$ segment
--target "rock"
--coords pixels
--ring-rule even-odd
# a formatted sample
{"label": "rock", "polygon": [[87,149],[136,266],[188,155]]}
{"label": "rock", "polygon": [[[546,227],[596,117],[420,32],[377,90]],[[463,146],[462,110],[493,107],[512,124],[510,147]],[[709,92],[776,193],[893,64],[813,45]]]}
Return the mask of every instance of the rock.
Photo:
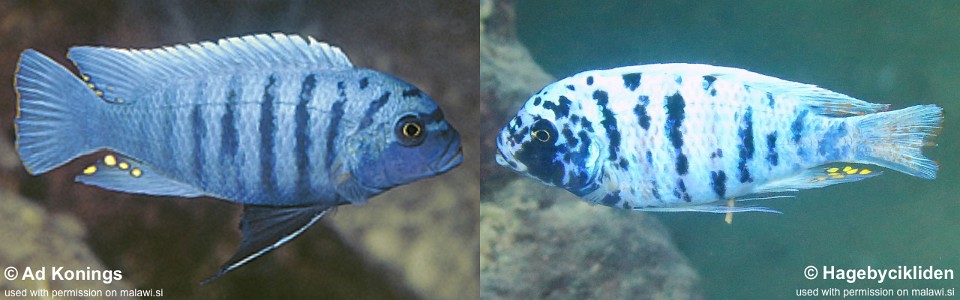
{"label": "rock", "polygon": [[656,220],[645,214],[588,205],[570,194],[560,190],[546,187],[530,179],[518,179],[490,195],[481,207],[481,299],[698,299],[698,276],[674,245],[666,229]]}
{"label": "rock", "polygon": [[[75,218],[65,215],[57,215],[49,213],[40,206],[15,194],[0,190],[0,230],[0,239],[3,245],[0,249],[0,260],[7,276],[8,268],[15,268],[17,276],[24,276],[27,268],[35,272],[42,268],[44,272],[44,280],[25,280],[4,278],[0,283],[0,289],[5,291],[14,290],[86,290],[93,290],[105,293],[109,290],[128,290],[132,287],[123,270],[119,270],[121,279],[116,280],[112,269],[104,266],[85,242],[85,229]],[[65,276],[69,273],[77,274],[77,269],[84,273],[88,270],[100,272],[105,271],[111,272],[109,278],[102,277],[98,280],[68,280]],[[59,273],[61,277],[54,278],[54,268],[62,268]]]}

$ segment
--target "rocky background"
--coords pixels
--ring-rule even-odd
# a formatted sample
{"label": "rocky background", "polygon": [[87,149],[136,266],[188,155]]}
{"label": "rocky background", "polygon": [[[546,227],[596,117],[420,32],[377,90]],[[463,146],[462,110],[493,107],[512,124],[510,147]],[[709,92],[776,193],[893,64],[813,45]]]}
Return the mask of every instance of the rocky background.
{"label": "rocky background", "polygon": [[481,76],[481,155],[480,255],[482,299],[699,299],[699,277],[674,244],[666,229],[655,219],[645,214],[590,206],[571,194],[556,188],[549,188],[534,180],[521,177],[496,164],[494,160],[496,135],[530,95],[555,79],[543,71],[533,60],[527,50],[516,38],[514,2],[501,0],[481,0],[480,72]]}
{"label": "rocky background", "polygon": [[[0,259],[0,266],[62,265],[68,267],[123,270],[123,279],[107,286],[93,281],[92,288],[123,288],[163,289],[168,298],[289,299],[293,298],[354,299],[465,299],[479,296],[479,198],[479,161],[477,127],[480,104],[476,1],[421,1],[0,1],[0,82],[12,83],[17,57],[24,48],[36,49],[73,68],[63,56],[71,45],[86,45],[145,48],[255,33],[278,32],[305,34],[341,47],[355,65],[387,72],[415,84],[430,95],[443,108],[448,120],[462,132],[465,161],[460,167],[444,175],[392,190],[359,207],[343,207],[290,243],[205,287],[197,283],[215,273],[239,244],[238,220],[241,206],[210,198],[188,199],[135,195],[113,192],[72,182],[75,175],[96,157],[89,156],[37,178],[25,174],[12,148],[16,101],[12,84],[0,84],[0,126],[4,135],[0,140],[0,189]],[[91,288],[71,283],[3,281],[3,288]]]}

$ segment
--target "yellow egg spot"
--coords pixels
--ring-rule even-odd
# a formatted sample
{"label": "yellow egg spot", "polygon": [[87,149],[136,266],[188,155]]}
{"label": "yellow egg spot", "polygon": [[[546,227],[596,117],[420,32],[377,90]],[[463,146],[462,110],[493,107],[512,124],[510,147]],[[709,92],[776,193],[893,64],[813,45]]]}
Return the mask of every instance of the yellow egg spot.
{"label": "yellow egg spot", "polygon": [[844,175],[837,173],[835,174],[830,174],[831,178],[836,179],[841,179],[845,177]]}
{"label": "yellow egg spot", "polygon": [[121,170],[125,170],[129,168],[130,167],[128,163],[124,162],[119,162],[118,168],[119,167]]}
{"label": "yellow egg spot", "polygon": [[864,169],[859,172],[860,175],[866,175],[872,173],[872,171],[868,169]]}
{"label": "yellow egg spot", "polygon": [[97,167],[93,165],[91,165],[84,169],[83,172],[84,175],[90,175],[94,174],[97,170]]}
{"label": "yellow egg spot", "polygon": [[111,167],[115,165],[116,165],[117,161],[115,156],[111,155],[106,155],[103,160],[105,165]]}
{"label": "yellow egg spot", "polygon": [[139,177],[142,175],[142,171],[138,168],[134,168],[130,171],[130,175],[134,177]]}
{"label": "yellow egg spot", "polygon": [[830,173],[834,173],[840,170],[839,169],[839,168],[834,167],[832,168],[828,168],[826,171]]}
{"label": "yellow egg spot", "polygon": [[91,89],[95,89],[95,85],[91,83],[89,83],[88,82],[87,87]]}
{"label": "yellow egg spot", "polygon": [[123,99],[119,98],[116,98],[116,102],[118,103],[122,103],[124,102]]}
{"label": "yellow egg spot", "polygon": [[853,168],[851,169],[845,170],[845,174],[846,173],[850,175],[856,174],[859,170],[860,169]]}
{"label": "yellow egg spot", "polygon": [[83,82],[84,81],[89,81],[90,79],[90,77],[89,76],[84,74],[85,75],[82,75]]}
{"label": "yellow egg spot", "polygon": [[98,90],[96,90],[95,93],[98,96],[103,96],[103,92]]}
{"label": "yellow egg spot", "polygon": [[850,166],[845,166],[843,169],[844,172],[847,172],[852,169]]}

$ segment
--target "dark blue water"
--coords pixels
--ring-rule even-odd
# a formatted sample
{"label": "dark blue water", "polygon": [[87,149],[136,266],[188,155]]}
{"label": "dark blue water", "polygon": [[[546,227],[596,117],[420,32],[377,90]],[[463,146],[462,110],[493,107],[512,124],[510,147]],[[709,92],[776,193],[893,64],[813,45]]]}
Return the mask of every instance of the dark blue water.
{"label": "dark blue water", "polygon": [[960,2],[942,1],[659,1],[581,1],[524,0],[517,4],[518,35],[544,69],[560,79],[580,71],[638,64],[674,62],[703,63],[741,68],[789,80],[813,84],[871,102],[890,103],[894,110],[917,104],[934,103],[945,108],[945,127],[936,148],[927,148],[924,153],[942,164],[937,180],[923,180],[889,170],[877,178],[797,193],[797,198],[765,201],[757,204],[783,211],[782,215],[752,213],[735,215],[733,225],[724,224],[722,215],[683,213],[656,215],[670,228],[678,245],[701,275],[703,291],[708,298],[793,298],[799,288],[960,288],[960,280],[904,280],[892,281],[862,280],[852,283],[838,280],[804,279],[805,266],[843,268],[891,268],[920,265],[960,271],[960,186],[960,163],[957,159],[960,126],[960,24]]}

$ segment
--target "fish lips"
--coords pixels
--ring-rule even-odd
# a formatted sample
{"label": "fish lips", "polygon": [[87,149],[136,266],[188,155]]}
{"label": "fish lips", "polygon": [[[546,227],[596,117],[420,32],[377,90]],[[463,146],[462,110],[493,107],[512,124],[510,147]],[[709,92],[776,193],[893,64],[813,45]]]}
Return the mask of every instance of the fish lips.
{"label": "fish lips", "polygon": [[459,133],[453,130],[453,135],[450,139],[450,141],[445,150],[435,162],[430,164],[431,170],[438,174],[448,171],[455,167],[459,166],[463,160],[463,153]]}

